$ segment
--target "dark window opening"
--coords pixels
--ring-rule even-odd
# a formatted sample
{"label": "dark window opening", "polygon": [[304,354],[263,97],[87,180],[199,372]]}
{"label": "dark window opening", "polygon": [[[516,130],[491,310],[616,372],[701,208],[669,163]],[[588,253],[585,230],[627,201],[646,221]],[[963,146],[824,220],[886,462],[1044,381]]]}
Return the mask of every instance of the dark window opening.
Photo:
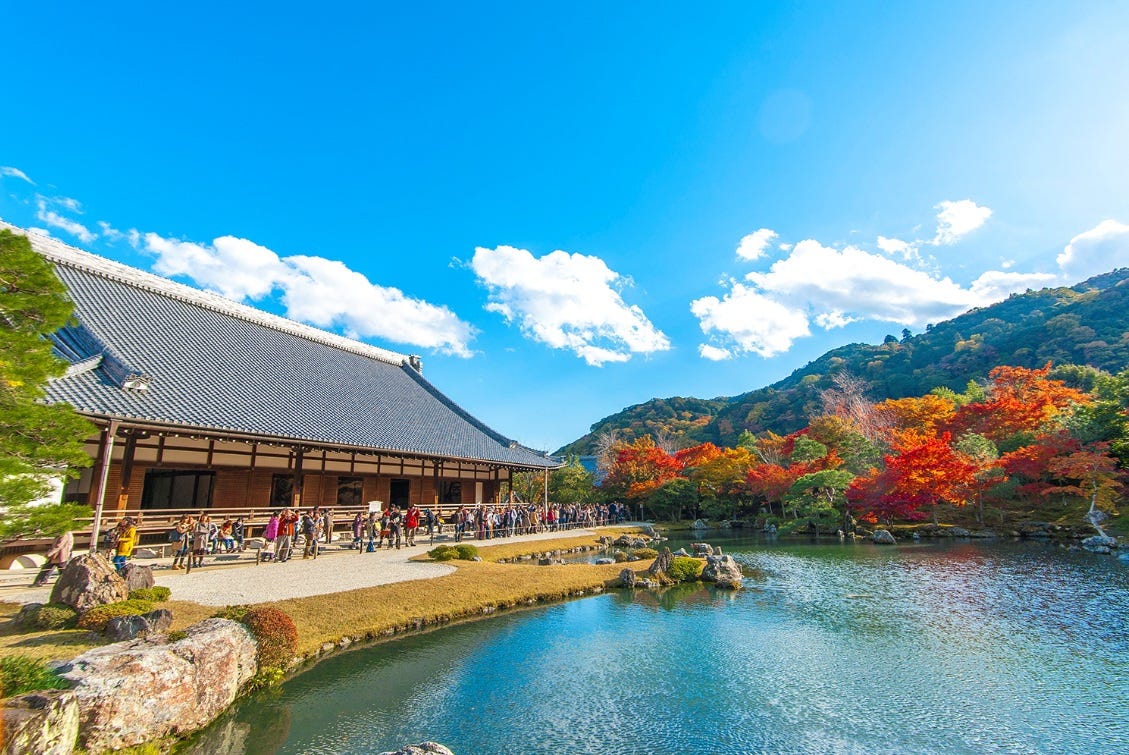
{"label": "dark window opening", "polygon": [[392,479],[390,482],[390,497],[389,504],[401,507],[407,507],[410,503],[410,480],[404,479]]}
{"label": "dark window opening", "polygon": [[148,470],[146,473],[141,503],[141,509],[203,509],[211,507],[215,478],[215,472],[163,470]]}
{"label": "dark window opening", "polygon": [[339,477],[337,480],[337,506],[358,506],[362,504],[363,492],[363,478],[357,477]]}
{"label": "dark window opening", "polygon": [[462,503],[462,485],[460,481],[440,481],[440,503]]}
{"label": "dark window opening", "polygon": [[274,474],[272,481],[270,504],[273,507],[290,507],[293,501],[294,483],[293,476],[289,474]]}

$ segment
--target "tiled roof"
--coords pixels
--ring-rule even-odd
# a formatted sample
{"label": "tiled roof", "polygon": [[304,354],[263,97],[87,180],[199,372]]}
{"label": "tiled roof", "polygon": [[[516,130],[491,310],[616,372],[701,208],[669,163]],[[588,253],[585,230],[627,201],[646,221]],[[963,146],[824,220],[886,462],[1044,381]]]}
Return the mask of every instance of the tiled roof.
{"label": "tiled roof", "polygon": [[[401,355],[306,326],[66,246],[54,240],[31,234],[32,246],[53,261],[75,304],[76,323],[55,334],[56,351],[72,365],[66,374],[48,384],[48,401],[68,402],[84,414],[197,429],[226,431],[259,437],[540,468],[558,466],[556,461],[515,443],[487,427],[438,391]],[[148,386],[143,390],[123,388],[138,380]]]}

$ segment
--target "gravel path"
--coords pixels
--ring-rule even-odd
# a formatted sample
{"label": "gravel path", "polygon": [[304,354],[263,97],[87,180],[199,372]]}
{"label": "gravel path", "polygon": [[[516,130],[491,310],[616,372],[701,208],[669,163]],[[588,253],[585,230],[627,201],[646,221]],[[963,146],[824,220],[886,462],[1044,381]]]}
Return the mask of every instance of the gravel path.
{"label": "gravel path", "polygon": [[[155,584],[170,587],[174,599],[216,606],[275,601],[333,593],[397,582],[440,577],[452,572],[456,568],[445,563],[409,561],[413,557],[424,553],[434,547],[430,544],[358,554],[355,550],[341,547],[342,541],[324,547],[318,559],[303,559],[300,548],[296,549],[294,558],[285,563],[266,562],[257,565],[249,551],[233,561],[226,561],[224,556],[206,556],[204,566],[187,574],[169,569],[171,558],[138,560],[141,564],[154,566]],[[490,541],[468,541],[479,546],[583,536],[597,537],[592,529],[576,529],[568,531],[522,535]],[[49,601],[50,588],[25,588],[0,590],[0,600],[23,603]],[[445,537],[439,542],[451,544]]]}

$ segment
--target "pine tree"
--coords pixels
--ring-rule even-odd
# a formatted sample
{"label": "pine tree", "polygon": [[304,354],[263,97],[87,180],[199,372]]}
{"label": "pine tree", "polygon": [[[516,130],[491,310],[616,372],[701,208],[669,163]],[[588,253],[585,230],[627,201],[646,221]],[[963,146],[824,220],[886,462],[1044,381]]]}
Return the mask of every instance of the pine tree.
{"label": "pine tree", "polygon": [[52,345],[46,337],[67,323],[74,308],[49,262],[33,251],[27,237],[0,229],[0,511],[0,540],[19,536],[50,535],[72,527],[74,517],[90,513],[86,506],[30,505],[50,492],[50,477],[73,476],[75,469],[91,464],[83,448],[83,440],[95,432],[95,428],[68,405],[43,403],[46,381],[62,374],[67,365],[52,353]]}

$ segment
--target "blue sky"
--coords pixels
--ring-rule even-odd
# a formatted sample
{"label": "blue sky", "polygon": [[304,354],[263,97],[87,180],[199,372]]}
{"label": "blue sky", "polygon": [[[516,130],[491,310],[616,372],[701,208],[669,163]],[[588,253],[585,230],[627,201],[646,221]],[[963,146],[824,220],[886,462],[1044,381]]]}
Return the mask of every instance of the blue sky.
{"label": "blue sky", "polygon": [[179,9],[145,4],[9,4],[0,143],[0,217],[98,253],[401,352],[423,354],[426,376],[489,425],[533,447],[554,450],[608,414],[654,396],[730,396],[774,382],[833,346],[913,331],[1017,290],[1069,283],[1129,262],[1129,3],[945,3],[481,4],[390,5],[330,2],[311,5],[196,3]]}

